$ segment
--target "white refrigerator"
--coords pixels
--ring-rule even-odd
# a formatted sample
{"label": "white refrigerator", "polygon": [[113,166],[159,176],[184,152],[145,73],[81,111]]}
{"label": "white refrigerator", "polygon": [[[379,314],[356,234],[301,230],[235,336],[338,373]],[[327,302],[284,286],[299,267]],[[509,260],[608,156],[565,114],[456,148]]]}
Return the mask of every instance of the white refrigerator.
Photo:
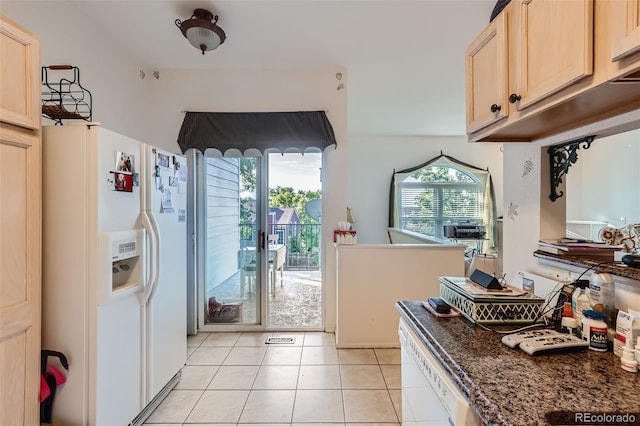
{"label": "white refrigerator", "polygon": [[186,161],[184,157],[169,153],[105,129],[94,123],[75,123],[68,126],[43,126],[43,327],[42,348],[60,351],[67,356],[69,363],[67,382],[59,387],[54,398],[52,416],[54,424],[112,426],[139,424],[180,379],[180,371],[186,361]]}

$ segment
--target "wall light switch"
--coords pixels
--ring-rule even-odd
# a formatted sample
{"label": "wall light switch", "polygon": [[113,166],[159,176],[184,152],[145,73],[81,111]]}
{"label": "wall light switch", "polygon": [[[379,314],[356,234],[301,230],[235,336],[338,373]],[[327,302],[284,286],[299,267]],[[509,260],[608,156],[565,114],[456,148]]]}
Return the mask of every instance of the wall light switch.
{"label": "wall light switch", "polygon": [[621,216],[620,219],[621,224],[624,225],[626,224],[626,218],[625,216]]}

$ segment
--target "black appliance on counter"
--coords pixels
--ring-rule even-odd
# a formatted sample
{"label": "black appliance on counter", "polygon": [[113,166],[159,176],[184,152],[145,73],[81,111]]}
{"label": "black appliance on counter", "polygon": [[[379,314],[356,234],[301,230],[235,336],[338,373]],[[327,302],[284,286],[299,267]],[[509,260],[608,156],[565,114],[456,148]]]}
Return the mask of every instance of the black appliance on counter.
{"label": "black appliance on counter", "polygon": [[484,238],[486,234],[485,226],[481,225],[474,224],[468,223],[460,223],[462,224],[450,225],[444,225],[444,237],[448,238],[461,239],[469,239]]}

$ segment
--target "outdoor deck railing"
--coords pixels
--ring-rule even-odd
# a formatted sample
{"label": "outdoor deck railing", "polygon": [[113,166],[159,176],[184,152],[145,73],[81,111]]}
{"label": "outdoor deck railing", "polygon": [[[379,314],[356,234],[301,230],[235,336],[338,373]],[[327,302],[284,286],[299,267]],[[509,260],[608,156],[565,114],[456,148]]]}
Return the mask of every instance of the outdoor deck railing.
{"label": "outdoor deck railing", "polygon": [[[285,244],[287,254],[284,268],[287,270],[317,270],[320,266],[320,240],[321,224],[270,224],[266,233],[278,235],[278,244]],[[248,240],[255,239],[256,230],[254,224],[248,223],[242,223],[240,226],[240,233],[241,239]]]}

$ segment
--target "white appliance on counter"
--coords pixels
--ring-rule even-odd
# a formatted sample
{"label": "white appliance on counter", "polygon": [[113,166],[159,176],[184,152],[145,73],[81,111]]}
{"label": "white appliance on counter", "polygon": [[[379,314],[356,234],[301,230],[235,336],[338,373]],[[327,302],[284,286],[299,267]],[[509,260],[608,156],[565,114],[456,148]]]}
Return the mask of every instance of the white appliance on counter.
{"label": "white appliance on counter", "polygon": [[43,348],[63,352],[70,362],[67,382],[59,387],[55,396],[52,415],[54,424],[107,426],[140,424],[178,381],[186,359],[186,159],[107,130],[94,123],[77,123],[72,125],[43,127]]}
{"label": "white appliance on counter", "polygon": [[399,324],[398,332],[401,348],[402,415],[402,426],[473,426],[481,424],[479,417],[473,410],[465,397],[439,362],[424,343],[420,340],[407,322],[401,318]]}

